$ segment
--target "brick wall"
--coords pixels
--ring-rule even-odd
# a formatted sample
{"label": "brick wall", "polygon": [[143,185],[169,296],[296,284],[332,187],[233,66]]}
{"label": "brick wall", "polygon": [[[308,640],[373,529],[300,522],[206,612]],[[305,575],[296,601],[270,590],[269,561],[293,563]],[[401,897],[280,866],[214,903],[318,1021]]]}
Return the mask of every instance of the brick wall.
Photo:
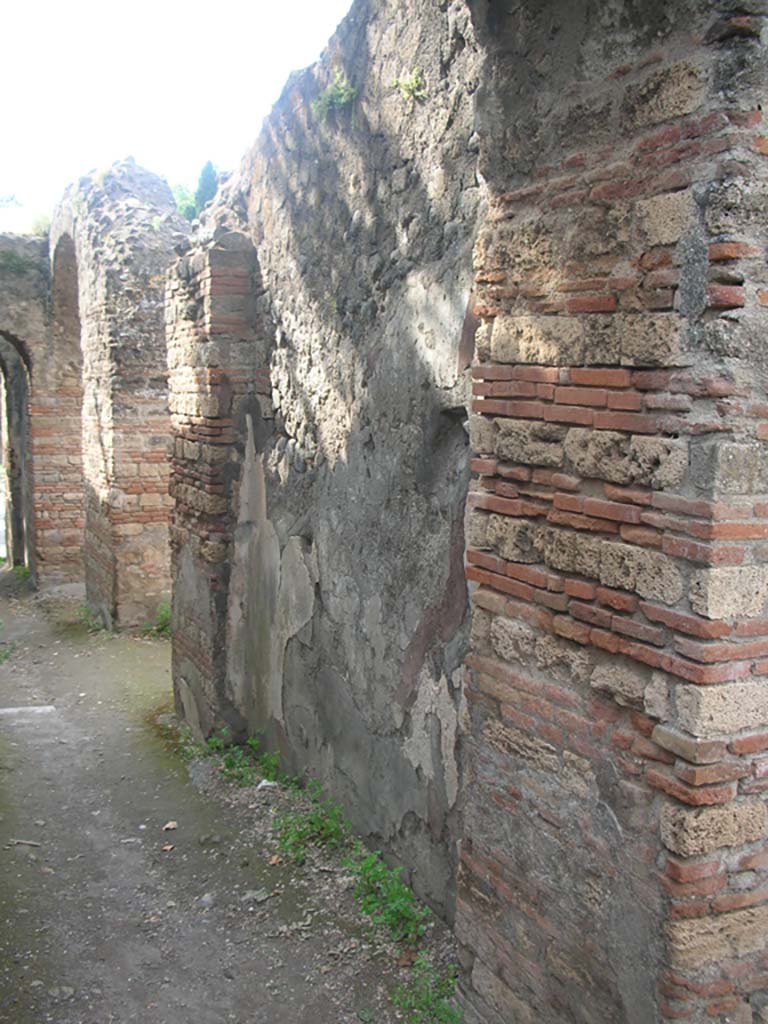
{"label": "brick wall", "polygon": [[673,26],[659,26],[657,9],[612,25],[613,58],[595,64],[586,6],[486,24],[495,53],[486,117],[508,105],[511,59],[534,62],[550,21],[574,19],[570,65],[561,51],[561,104],[525,137],[522,129],[547,99],[531,93],[531,109],[513,111],[507,136],[489,143],[490,215],[476,247],[479,329],[472,378],[473,488],[468,502],[467,577],[472,586],[473,643],[466,676],[468,768],[456,928],[464,949],[469,1004],[485,1019],[527,1021],[762,1020],[768,996],[768,904],[764,751],[768,750],[768,527],[764,334],[768,173],[761,102],[764,96],[763,14],[721,15],[711,7],[688,5]]}

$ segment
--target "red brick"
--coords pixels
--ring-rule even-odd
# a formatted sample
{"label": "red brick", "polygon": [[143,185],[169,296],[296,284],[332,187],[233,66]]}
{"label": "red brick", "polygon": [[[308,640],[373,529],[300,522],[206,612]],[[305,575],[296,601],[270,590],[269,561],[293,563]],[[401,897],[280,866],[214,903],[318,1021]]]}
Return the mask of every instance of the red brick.
{"label": "red brick", "polygon": [[548,583],[548,575],[546,571],[532,566],[509,562],[503,562],[504,569],[500,570],[493,570],[504,572],[507,576],[521,580],[539,588],[546,588]]}
{"label": "red brick", "polygon": [[560,404],[582,406],[606,406],[608,393],[605,389],[596,388],[560,386],[555,388],[555,401]]}
{"label": "red brick", "polygon": [[692,640],[680,638],[675,641],[675,649],[684,656],[700,662],[709,664],[761,657],[768,654],[768,639],[757,640],[750,643],[702,643]]}
{"label": "red brick", "polygon": [[488,399],[477,399],[472,402],[472,411],[483,414],[498,415],[510,417],[540,419],[544,417],[544,409],[549,408],[539,401]]}
{"label": "red brick", "polygon": [[707,620],[691,614],[676,611],[647,602],[641,601],[639,606],[644,615],[652,621],[660,622],[673,629],[704,639],[718,639],[729,635],[732,631],[731,625],[726,622],[718,620]]}
{"label": "red brick", "polygon": [[582,385],[589,387],[606,388],[628,388],[631,383],[631,372],[624,369],[611,369],[571,368],[569,372],[571,384]]}
{"label": "red brick", "polygon": [[641,395],[636,392],[630,391],[625,392],[609,392],[607,403],[609,409],[634,412],[638,412],[642,410],[643,406],[643,401]]}
{"label": "red brick", "polygon": [[734,753],[738,755],[756,753],[768,749],[768,732],[761,732],[741,736],[731,741],[728,748]]}
{"label": "red brick", "polygon": [[514,375],[515,367],[508,365],[482,364],[475,364],[472,368],[472,377],[476,380],[511,380]]}
{"label": "red brick", "polygon": [[667,554],[710,565],[741,565],[745,557],[743,548],[728,546],[702,544],[676,536],[664,536],[662,543],[662,551]]}
{"label": "red brick", "polygon": [[620,487],[606,482],[603,486],[606,497],[613,501],[624,502],[647,506],[651,504],[654,492],[645,489],[639,488]]}
{"label": "red brick", "polygon": [[712,906],[713,910],[718,913],[723,913],[738,909],[757,905],[768,901],[768,888],[761,888],[746,892],[729,893],[718,897],[713,901]]}
{"label": "red brick", "polygon": [[734,285],[710,284],[707,293],[707,300],[710,308],[724,309],[743,307],[745,303],[745,293],[743,287]]}
{"label": "red brick", "polygon": [[696,786],[735,781],[748,775],[750,770],[742,763],[724,762],[702,766],[695,766],[683,761],[678,761],[675,766],[675,774],[685,782],[690,785]]}
{"label": "red brick", "polygon": [[768,155],[768,137],[764,136],[755,136],[753,140],[753,144],[755,151],[763,155]]}
{"label": "red brick", "polygon": [[531,480],[531,469],[527,467],[510,466],[509,464],[499,463],[497,467],[497,471],[500,476],[525,482]]}
{"label": "red brick", "polygon": [[574,579],[565,579],[565,593],[572,597],[583,600],[590,601],[594,599],[596,595],[596,588],[594,584]]}
{"label": "red brick", "polygon": [[549,522],[560,525],[571,526],[576,529],[600,532],[617,533],[619,529],[618,524],[613,521],[588,517],[554,509],[546,516]]}
{"label": "red brick", "polygon": [[666,892],[674,899],[682,899],[692,897],[705,897],[712,896],[723,889],[727,880],[727,874],[723,872],[718,875],[687,883],[679,883],[662,877],[662,885]]}
{"label": "red brick", "polygon": [[740,857],[738,862],[738,866],[741,871],[759,870],[764,870],[768,869],[768,847],[764,849],[748,853]]}
{"label": "red brick", "polygon": [[590,632],[590,640],[592,645],[608,651],[612,653],[618,653],[621,645],[621,639],[613,633],[599,629],[592,629]]}
{"label": "red brick", "polygon": [[638,599],[635,595],[612,589],[599,586],[596,589],[596,599],[602,604],[621,612],[632,613],[638,606]]}
{"label": "red brick", "polygon": [[531,586],[490,571],[483,569],[478,569],[469,565],[466,570],[466,576],[468,580],[477,582],[522,600],[532,602],[534,597],[534,590]]}
{"label": "red brick", "polygon": [[650,643],[656,646],[663,646],[667,643],[664,631],[620,616],[613,616],[611,626],[613,631],[622,635],[628,636],[645,643]]}
{"label": "red brick", "polygon": [[515,379],[532,381],[542,383],[550,383],[557,384],[560,380],[560,369],[556,367],[546,367],[517,365],[513,367],[512,376]]}
{"label": "red brick", "polygon": [[541,590],[537,590],[534,595],[534,601],[539,604],[558,612],[565,612],[568,606],[568,597],[563,593],[557,593]]}
{"label": "red brick", "polygon": [[522,501],[514,499],[506,499],[492,495],[488,495],[476,492],[471,492],[469,496],[469,502],[472,507],[497,512],[501,514],[513,516],[520,516],[523,512],[523,505]]}
{"label": "red brick", "polygon": [[583,508],[585,514],[626,523],[636,524],[640,522],[640,510],[628,504],[605,501],[593,498],[585,498]]}
{"label": "red brick", "polygon": [[620,529],[621,538],[628,543],[635,544],[639,546],[648,547],[661,548],[663,541],[662,534],[655,530],[650,528],[623,524]]}
{"label": "red brick", "polygon": [[658,417],[636,413],[610,412],[595,412],[594,417],[594,425],[596,429],[600,429],[652,434],[662,433],[665,426],[664,421]]}
{"label": "red brick", "polygon": [[566,616],[555,616],[553,620],[553,628],[555,633],[566,638],[574,641],[583,645],[589,644],[590,636],[590,630],[588,626],[577,622]]}
{"label": "red brick", "polygon": [[592,426],[594,415],[592,409],[578,406],[556,405],[551,406],[544,406],[543,418],[548,422],[555,422],[572,423],[584,426]]}
{"label": "red brick", "polygon": [[569,613],[575,618],[601,628],[610,629],[612,617],[611,613],[594,606],[576,601],[571,601],[568,607]]}
{"label": "red brick", "polygon": [[723,804],[731,801],[736,794],[736,787],[733,783],[716,786],[696,787],[688,786],[670,773],[649,766],[646,770],[645,777],[650,786],[659,789],[678,800],[691,806],[706,806]]}
{"label": "red brick", "polygon": [[741,258],[761,257],[761,250],[757,247],[745,242],[732,241],[728,242],[711,243],[709,247],[709,261],[716,262],[733,260]]}
{"label": "red brick", "polygon": [[684,884],[718,876],[724,870],[721,860],[714,860],[702,862],[695,862],[679,859],[668,853],[665,866],[666,874],[676,882]]}
{"label": "red brick", "polygon": [[562,473],[553,473],[551,479],[552,485],[560,489],[572,491],[577,491],[581,485],[581,479]]}
{"label": "red brick", "polygon": [[569,313],[602,313],[613,312],[617,307],[617,300],[615,295],[580,295],[568,300],[567,307]]}
{"label": "red brick", "polygon": [[496,459],[473,458],[470,462],[470,467],[473,473],[491,475],[495,474],[498,463]]}
{"label": "red brick", "polygon": [[651,741],[644,736],[639,736],[633,741],[630,752],[636,757],[648,760],[658,761],[667,764],[674,764],[675,756],[661,747]]}
{"label": "red brick", "polygon": [[749,662],[737,662],[714,665],[701,665],[673,656],[665,655],[660,665],[664,670],[696,684],[705,685],[731,681],[748,677],[752,671]]}
{"label": "red brick", "polygon": [[584,505],[584,500],[582,497],[570,494],[564,494],[559,492],[554,494],[553,500],[553,504],[556,509],[560,509],[571,512],[581,513]]}
{"label": "red brick", "polygon": [[505,568],[505,564],[504,560],[494,555],[470,547],[467,551],[467,561],[471,564],[481,567],[493,572],[504,574]]}

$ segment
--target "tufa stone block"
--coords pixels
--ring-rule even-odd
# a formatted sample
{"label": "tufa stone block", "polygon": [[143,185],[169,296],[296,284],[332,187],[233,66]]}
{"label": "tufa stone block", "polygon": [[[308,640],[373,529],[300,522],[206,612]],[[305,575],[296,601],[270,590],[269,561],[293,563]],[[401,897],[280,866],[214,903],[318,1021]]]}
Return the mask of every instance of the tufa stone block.
{"label": "tufa stone block", "polygon": [[665,846],[674,853],[686,857],[698,856],[725,847],[735,847],[764,839],[766,832],[766,806],[762,800],[756,798],[722,806],[691,809],[671,804],[664,805],[661,817],[661,838]]}
{"label": "tufa stone block", "polygon": [[698,614],[711,619],[728,619],[739,616],[751,618],[761,616],[768,600],[768,566],[741,566],[737,567],[718,567],[701,570],[692,574],[689,597],[692,610]]}

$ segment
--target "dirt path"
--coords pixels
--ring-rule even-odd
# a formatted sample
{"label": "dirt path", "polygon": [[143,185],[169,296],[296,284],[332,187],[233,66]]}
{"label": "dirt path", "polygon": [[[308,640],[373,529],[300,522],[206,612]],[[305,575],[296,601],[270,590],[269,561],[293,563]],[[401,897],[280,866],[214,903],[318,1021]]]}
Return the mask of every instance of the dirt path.
{"label": "dirt path", "polygon": [[[204,764],[198,770],[202,785],[191,785],[186,766],[152,725],[161,706],[170,706],[169,644],[162,641],[94,634],[75,624],[73,601],[49,604],[8,596],[8,572],[0,580],[0,639],[16,644],[11,656],[0,668],[0,1021],[10,1024],[121,1024],[132,1020],[156,1024],[218,1024],[386,1022],[397,1020],[386,991],[406,976],[393,947],[373,936],[353,901],[348,874],[338,862],[315,857],[303,868],[268,863],[275,849],[270,827],[274,802],[284,798],[273,790],[233,790],[212,777]],[[179,823],[175,831],[162,830],[170,820]]]}

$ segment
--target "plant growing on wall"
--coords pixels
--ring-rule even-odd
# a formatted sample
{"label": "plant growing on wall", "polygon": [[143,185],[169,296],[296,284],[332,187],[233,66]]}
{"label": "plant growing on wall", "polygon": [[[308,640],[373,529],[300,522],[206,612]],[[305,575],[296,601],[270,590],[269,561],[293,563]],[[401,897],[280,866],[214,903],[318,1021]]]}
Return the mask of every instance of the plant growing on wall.
{"label": "plant growing on wall", "polygon": [[399,89],[403,97],[411,104],[418,100],[425,99],[427,95],[423,76],[420,68],[413,68],[409,74],[403,71],[400,77],[396,78],[392,86]]}
{"label": "plant growing on wall", "polygon": [[312,110],[316,117],[322,120],[327,118],[331,110],[344,108],[353,102],[358,93],[357,87],[349,83],[346,77],[340,69],[336,68],[330,85],[324,90],[319,95],[312,103]]}

